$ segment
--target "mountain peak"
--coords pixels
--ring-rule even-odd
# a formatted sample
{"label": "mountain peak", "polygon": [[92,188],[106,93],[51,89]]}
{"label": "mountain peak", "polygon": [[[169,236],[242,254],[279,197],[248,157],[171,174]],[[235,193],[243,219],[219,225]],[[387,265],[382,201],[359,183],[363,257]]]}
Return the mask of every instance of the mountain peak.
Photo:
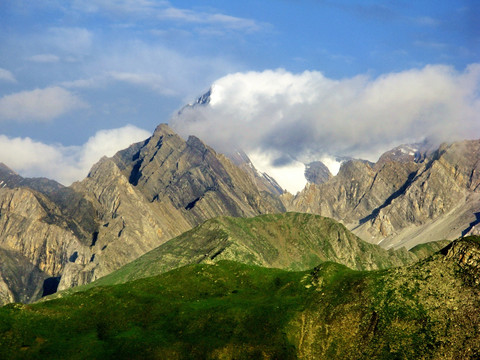
{"label": "mountain peak", "polygon": [[162,136],[163,135],[177,135],[169,125],[165,123],[160,123],[156,128],[154,132],[154,135],[158,135]]}

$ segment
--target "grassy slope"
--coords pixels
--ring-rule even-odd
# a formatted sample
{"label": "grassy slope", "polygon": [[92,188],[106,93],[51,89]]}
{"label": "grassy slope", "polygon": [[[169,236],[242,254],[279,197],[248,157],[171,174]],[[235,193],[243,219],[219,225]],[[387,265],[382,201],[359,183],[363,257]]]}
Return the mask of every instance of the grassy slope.
{"label": "grassy slope", "polygon": [[221,260],[232,260],[247,264],[293,270],[306,270],[326,261],[333,261],[357,270],[368,270],[385,268],[413,263],[418,257],[404,249],[387,251],[377,246],[363,241],[350,232],[341,224],[331,219],[312,214],[287,213],[256,216],[252,218],[238,218],[224,217],[213,219],[171,240],[115,272],[97,281],[96,284],[111,284],[120,283],[144,277],[156,275],[184,265],[204,262],[209,263]]}
{"label": "grassy slope", "polygon": [[466,255],[480,252],[480,238],[470,238],[461,242],[467,249],[461,257],[449,258],[440,253],[407,267],[377,271],[354,271],[338,264],[327,262],[309,272],[290,272],[224,261],[214,265],[201,264],[188,266],[157,276],[119,285],[98,287],[59,299],[31,305],[10,305],[0,309],[0,358],[70,358],[74,359],[99,358],[132,359],[136,358],[181,359],[195,358],[236,359],[342,358],[347,359],[472,359],[480,357],[480,296],[478,262],[460,266]]}

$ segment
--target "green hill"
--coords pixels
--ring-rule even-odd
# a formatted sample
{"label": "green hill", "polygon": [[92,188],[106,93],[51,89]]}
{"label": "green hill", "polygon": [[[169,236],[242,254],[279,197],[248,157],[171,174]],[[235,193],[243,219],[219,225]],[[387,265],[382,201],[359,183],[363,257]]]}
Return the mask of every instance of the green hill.
{"label": "green hill", "polygon": [[310,271],[292,272],[224,261],[212,265],[202,264],[189,265],[161,275],[118,285],[97,287],[53,300],[30,305],[13,304],[0,308],[0,359],[292,359],[477,359],[480,355],[480,238],[473,237],[456,241],[440,252],[411,266],[377,271],[355,271],[328,261]]}
{"label": "green hill", "polygon": [[[109,275],[98,280],[95,284],[111,284],[120,283],[144,277],[156,275],[188,264],[216,262],[220,260],[230,260],[247,264],[291,270],[306,270],[326,261],[336,262],[357,270],[367,270],[387,268],[412,263],[420,258],[404,249],[387,251],[376,245],[365,242],[356,236],[335,220],[312,214],[296,213],[278,214],[262,215],[251,218],[222,217],[209,220],[197,227],[171,240]],[[432,247],[430,254],[434,252]]]}

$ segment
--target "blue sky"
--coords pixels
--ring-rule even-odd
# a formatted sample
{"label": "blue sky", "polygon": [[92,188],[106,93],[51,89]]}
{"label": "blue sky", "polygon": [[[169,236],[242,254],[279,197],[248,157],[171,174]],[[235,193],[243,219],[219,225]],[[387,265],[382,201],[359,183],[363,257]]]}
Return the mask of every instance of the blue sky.
{"label": "blue sky", "polygon": [[[416,69],[420,78],[447,80],[446,89],[467,102],[466,108],[453,112],[454,116],[468,116],[478,107],[478,70],[471,67],[480,61],[480,6],[478,1],[333,1],[309,0],[221,1],[90,0],[56,1],[3,0],[0,5],[0,160],[24,175],[53,177],[65,183],[81,177],[102,152],[108,155],[150,134],[157,124],[168,121],[175,112],[218,81],[228,88],[224,79],[232,74],[263,74],[273,70],[272,85],[292,74],[290,81],[297,84],[301,75],[318,92],[318,82],[345,85],[342,89],[355,92],[352,82],[364,89],[375,87],[388,80],[393,87],[401,73],[403,87]],[[251,153],[274,151],[273,158],[305,158],[305,149],[278,155],[279,149],[289,147],[284,142],[272,147],[266,134],[250,148]],[[376,155],[385,142],[372,149],[363,146],[319,148],[316,155]],[[279,120],[274,139],[281,139],[290,128]],[[180,133],[196,130],[182,120],[176,120]],[[471,119],[466,123],[465,132],[479,137]],[[416,122],[418,117],[407,126],[414,131],[427,130]],[[459,84],[471,87],[467,94],[460,93]],[[206,139],[219,146],[227,139]],[[250,76],[237,81],[259,81],[257,77]],[[403,136],[389,138],[390,142],[406,140]],[[325,105],[319,101],[313,112]]]}

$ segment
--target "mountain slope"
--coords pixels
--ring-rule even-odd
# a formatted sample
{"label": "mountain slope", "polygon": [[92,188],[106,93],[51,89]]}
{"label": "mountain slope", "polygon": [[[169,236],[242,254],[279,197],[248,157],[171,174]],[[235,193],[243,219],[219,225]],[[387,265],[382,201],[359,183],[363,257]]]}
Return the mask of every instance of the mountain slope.
{"label": "mountain slope", "polygon": [[68,358],[104,358],[127,359],[143,358],[282,359],[316,359],[331,358],[354,359],[476,359],[480,354],[480,284],[480,237],[457,240],[441,252],[411,266],[380,271],[358,272],[328,261],[310,272],[289,272],[223,261],[214,265],[200,264],[186,266],[161,275],[115,286],[97,287],[71,296],[32,305],[13,304],[0,309],[0,356],[4,359],[47,357],[51,359]]}
{"label": "mountain slope", "polygon": [[412,263],[418,260],[420,255],[427,256],[440,248],[441,244],[428,244],[429,248],[418,256],[404,249],[387,251],[376,245],[367,243],[355,236],[339,223],[331,219],[309,214],[293,213],[263,215],[248,219],[227,217],[215,218],[169,241],[109,275],[99,279],[91,285],[107,285],[125,282],[140,278],[156,275],[185,265],[199,263],[212,263],[224,260],[231,260],[250,265],[255,265],[292,270],[305,270],[327,261],[333,261],[358,270],[371,270],[399,266]]}

